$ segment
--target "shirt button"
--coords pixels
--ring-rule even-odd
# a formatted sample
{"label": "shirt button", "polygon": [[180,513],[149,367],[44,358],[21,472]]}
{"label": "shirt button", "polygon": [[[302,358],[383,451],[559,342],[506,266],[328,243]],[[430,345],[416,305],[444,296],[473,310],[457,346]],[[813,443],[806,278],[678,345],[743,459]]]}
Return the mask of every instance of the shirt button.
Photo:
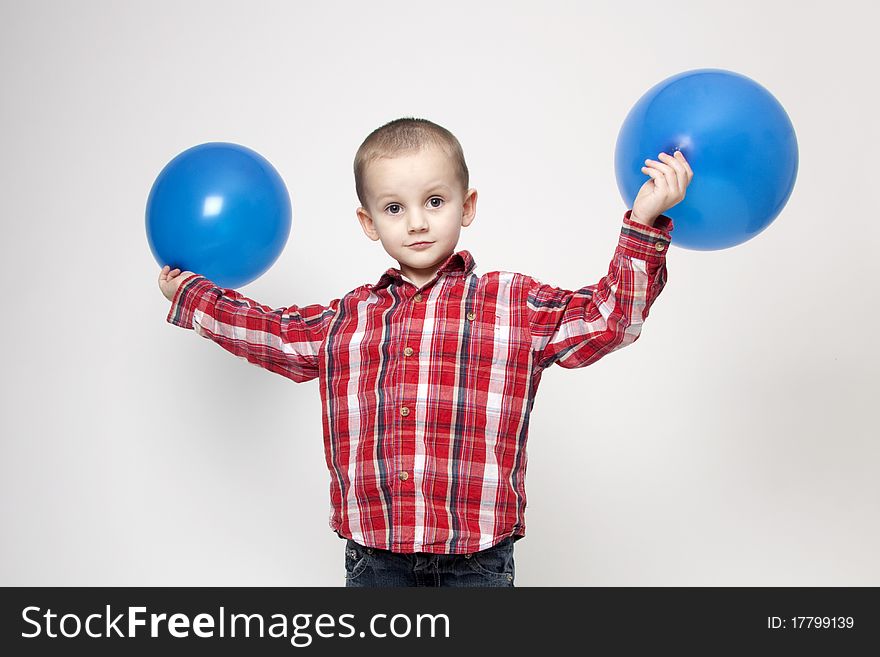
{"label": "shirt button", "polygon": [[408,480],[409,474],[405,471],[401,471],[398,476],[401,481],[405,481]]}
{"label": "shirt button", "polygon": [[413,349],[410,347],[406,347],[404,350],[405,357],[406,356],[411,356],[413,353]]}
{"label": "shirt button", "polygon": [[468,314],[467,312],[467,319],[471,321],[472,321],[475,319],[476,315],[477,314],[473,312],[469,312]]}
{"label": "shirt button", "polygon": [[662,242],[658,242],[655,244],[655,248],[657,252],[662,251],[665,247],[664,243]]}
{"label": "shirt button", "polygon": [[400,411],[401,415],[406,416],[408,416],[410,412],[410,410],[408,407],[404,406],[405,407],[402,407]]}
{"label": "shirt button", "polygon": [[416,293],[413,298],[414,298],[414,300],[418,302],[422,301],[422,297],[423,298],[421,293]]}

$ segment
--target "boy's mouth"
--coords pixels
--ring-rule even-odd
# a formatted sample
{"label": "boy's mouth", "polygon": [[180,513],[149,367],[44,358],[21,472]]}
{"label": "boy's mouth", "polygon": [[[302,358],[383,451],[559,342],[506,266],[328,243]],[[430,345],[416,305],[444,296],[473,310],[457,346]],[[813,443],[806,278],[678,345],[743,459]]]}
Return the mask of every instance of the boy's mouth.
{"label": "boy's mouth", "polygon": [[406,246],[410,247],[425,246],[435,243],[433,242],[429,242],[423,241],[421,242],[412,243]]}

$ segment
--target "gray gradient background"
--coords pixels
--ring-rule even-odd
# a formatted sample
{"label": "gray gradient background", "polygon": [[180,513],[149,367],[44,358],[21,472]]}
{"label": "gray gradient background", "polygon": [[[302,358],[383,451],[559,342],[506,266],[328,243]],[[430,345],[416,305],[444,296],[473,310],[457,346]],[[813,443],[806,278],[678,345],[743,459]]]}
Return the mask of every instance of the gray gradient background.
{"label": "gray gradient background", "polygon": [[625,208],[615,186],[612,148],[629,107],[656,82],[684,70],[713,66],[744,73],[769,88],[785,107],[797,130],[801,155],[798,182],[784,212],[757,239],[714,253],[670,249],[668,283],[636,343],[585,369],[546,371],[535,405],[529,439],[527,537],[516,545],[517,585],[880,585],[880,548],[877,420],[877,207],[878,99],[873,33],[880,11],[867,2],[403,2],[3,2],[0,16],[3,325],[0,584],[18,585],[344,585],[343,543],[329,528],[329,474],[324,463],[318,383],[297,384],[242,361],[201,337],[170,325],[143,227],[146,196],[159,170],[179,151],[207,140],[240,142],[269,158],[286,181],[294,207],[292,238],[272,270],[240,291],[272,307],[330,301],[396,264],[358,226],[351,164],[356,148],[372,129],[399,116],[424,116],[450,129],[462,142],[479,199],[476,219],[458,244],[475,255],[479,273],[512,269],[570,289],[598,281],[608,268]]}

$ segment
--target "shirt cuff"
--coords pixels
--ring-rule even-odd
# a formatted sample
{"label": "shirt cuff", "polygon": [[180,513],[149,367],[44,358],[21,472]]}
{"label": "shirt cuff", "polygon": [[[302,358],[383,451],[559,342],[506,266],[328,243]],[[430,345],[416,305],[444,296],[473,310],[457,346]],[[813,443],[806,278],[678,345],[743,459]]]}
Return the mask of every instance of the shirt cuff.
{"label": "shirt cuff", "polygon": [[198,302],[205,292],[216,287],[210,280],[199,274],[195,274],[186,278],[179,287],[172,301],[172,305],[166,318],[167,322],[186,329],[193,329],[194,313],[198,306]]}
{"label": "shirt cuff", "polygon": [[673,221],[669,216],[661,215],[656,218],[653,226],[648,226],[631,219],[632,210],[628,210],[624,215],[619,241],[619,248],[628,255],[647,260],[662,261],[665,257],[671,238],[670,234],[674,226]]}

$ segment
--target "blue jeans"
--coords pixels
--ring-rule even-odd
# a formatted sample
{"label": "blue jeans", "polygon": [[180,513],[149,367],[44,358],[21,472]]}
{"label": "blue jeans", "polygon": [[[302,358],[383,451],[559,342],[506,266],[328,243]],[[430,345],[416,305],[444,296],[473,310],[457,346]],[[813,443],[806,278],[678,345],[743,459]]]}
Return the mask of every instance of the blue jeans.
{"label": "blue jeans", "polygon": [[510,535],[494,546],[481,551],[467,554],[398,553],[382,549],[365,547],[346,537],[345,561],[346,587],[409,587],[414,586],[445,587],[513,587],[515,575],[513,553],[515,537]]}

